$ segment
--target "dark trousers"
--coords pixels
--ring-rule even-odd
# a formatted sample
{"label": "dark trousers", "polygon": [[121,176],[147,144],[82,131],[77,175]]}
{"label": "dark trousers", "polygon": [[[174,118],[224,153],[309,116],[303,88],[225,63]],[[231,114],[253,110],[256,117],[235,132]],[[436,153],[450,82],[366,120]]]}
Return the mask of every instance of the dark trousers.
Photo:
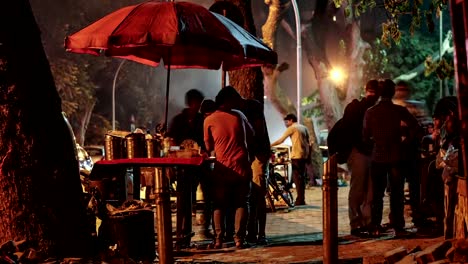
{"label": "dark trousers", "polygon": [[191,239],[192,225],[192,202],[193,180],[196,170],[189,169],[178,169],[176,173],[177,173],[177,218],[176,225],[177,235],[180,240],[180,244],[189,244]]}
{"label": "dark trousers", "polygon": [[371,175],[374,194],[373,195],[372,207],[371,211],[372,217],[371,223],[375,226],[381,225],[383,210],[383,200],[387,183],[387,177],[391,188],[390,199],[390,222],[395,229],[399,230],[403,229],[405,225],[404,214],[404,176],[402,172],[402,167],[401,163],[386,163],[372,162],[371,167]]}
{"label": "dark trousers", "polygon": [[292,177],[293,181],[296,186],[297,196],[295,203],[298,204],[305,204],[305,184],[306,174],[305,176],[306,170],[306,164],[307,160],[305,159],[291,159],[292,167]]}
{"label": "dark trousers", "polygon": [[250,191],[250,178],[244,177],[235,180],[231,179],[222,179],[223,175],[217,175],[213,185],[213,207],[214,205],[213,219],[215,230],[215,234],[216,240],[220,241],[224,240],[226,228],[225,223],[226,214],[231,207],[235,212],[235,217],[234,221],[235,233],[235,241],[243,241],[246,233],[247,217],[247,208],[248,198]]}
{"label": "dark trousers", "polygon": [[212,190],[212,180],[211,173],[212,175],[212,170],[209,164],[206,164],[201,167],[201,174],[199,180],[200,185],[203,195],[203,200],[204,204],[203,209],[203,220],[204,218],[203,227],[204,227],[203,232],[207,232],[211,229],[213,214],[213,206],[212,204],[213,200],[212,195],[213,197]]}
{"label": "dark trousers", "polygon": [[402,172],[406,181],[408,184],[409,190],[411,211],[412,221],[415,225],[420,225],[422,220],[421,209],[420,211],[421,205],[421,177],[419,168],[421,163],[416,156],[414,159],[408,160],[402,162],[402,168],[404,168]]}
{"label": "dark trousers", "polygon": [[252,165],[253,178],[251,185],[251,191],[249,199],[249,212],[247,229],[248,233],[248,240],[255,240],[259,237],[265,237],[266,221],[266,202],[265,198],[267,185],[268,165],[268,161],[264,162],[256,158]]}

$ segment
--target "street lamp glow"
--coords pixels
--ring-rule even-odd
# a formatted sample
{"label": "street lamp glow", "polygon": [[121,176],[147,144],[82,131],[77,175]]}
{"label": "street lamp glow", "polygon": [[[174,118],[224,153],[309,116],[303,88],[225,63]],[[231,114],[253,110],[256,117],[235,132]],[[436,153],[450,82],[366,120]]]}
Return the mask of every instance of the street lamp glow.
{"label": "street lamp glow", "polygon": [[341,69],[337,68],[333,68],[330,72],[329,76],[332,81],[336,83],[341,83],[345,79],[345,75],[344,73]]}

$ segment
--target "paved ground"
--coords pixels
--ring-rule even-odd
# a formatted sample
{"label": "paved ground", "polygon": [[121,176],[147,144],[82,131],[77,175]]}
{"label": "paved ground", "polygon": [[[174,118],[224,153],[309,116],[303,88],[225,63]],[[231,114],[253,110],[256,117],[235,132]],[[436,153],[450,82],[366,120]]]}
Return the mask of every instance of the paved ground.
{"label": "paved ground", "polygon": [[[239,250],[229,246],[220,250],[208,250],[200,249],[210,241],[202,239],[197,233],[192,240],[195,247],[177,252],[176,261],[180,263],[320,263],[323,256],[322,233],[322,187],[311,187],[306,190],[306,205],[297,207],[291,210],[285,209],[267,215],[267,236],[269,240],[269,245]],[[387,251],[400,246],[406,246],[409,250],[419,244],[422,248],[442,240],[441,236],[435,238],[416,236],[405,239],[396,239],[391,235],[377,239],[359,239],[349,235],[347,208],[348,187],[338,187],[338,220],[339,246],[339,257],[344,260],[339,263],[382,263],[383,259],[382,255]],[[386,198],[384,222],[388,213],[388,202]],[[407,226],[410,226],[410,218],[407,218]],[[196,232],[200,227],[194,226]]]}

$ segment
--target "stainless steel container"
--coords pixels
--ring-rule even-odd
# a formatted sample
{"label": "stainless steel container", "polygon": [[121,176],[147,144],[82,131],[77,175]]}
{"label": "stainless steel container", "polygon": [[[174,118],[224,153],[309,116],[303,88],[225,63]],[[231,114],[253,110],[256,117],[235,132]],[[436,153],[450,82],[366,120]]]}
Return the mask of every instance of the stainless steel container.
{"label": "stainless steel container", "polygon": [[125,149],[124,138],[111,135],[106,133],[105,138],[105,159],[107,160],[111,160],[124,158]]}
{"label": "stainless steel container", "polygon": [[132,133],[132,134],[126,136],[126,141],[127,158],[131,159],[132,158],[143,158],[147,157],[145,134],[136,133]]}

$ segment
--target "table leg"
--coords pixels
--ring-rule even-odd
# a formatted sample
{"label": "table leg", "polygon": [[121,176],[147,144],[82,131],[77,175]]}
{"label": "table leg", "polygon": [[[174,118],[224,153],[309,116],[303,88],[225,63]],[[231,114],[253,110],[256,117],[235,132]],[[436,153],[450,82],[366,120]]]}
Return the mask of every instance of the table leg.
{"label": "table leg", "polygon": [[139,166],[134,166],[133,169],[133,199],[136,200],[140,200],[140,195],[141,181],[140,176],[141,178],[141,170]]}
{"label": "table leg", "polygon": [[156,203],[157,234],[159,262],[159,263],[164,264],[171,264],[174,262],[173,255],[172,232],[172,225],[170,205],[170,196],[168,180],[166,176],[166,168],[163,168],[156,173],[155,189]]}
{"label": "table leg", "polygon": [[190,174],[192,170],[184,168],[185,169],[177,168],[177,188],[176,192],[177,196],[177,202],[176,225],[176,235],[177,239],[176,244],[177,250],[186,247],[190,246],[191,235],[192,231],[192,185],[191,178],[194,176]]}

